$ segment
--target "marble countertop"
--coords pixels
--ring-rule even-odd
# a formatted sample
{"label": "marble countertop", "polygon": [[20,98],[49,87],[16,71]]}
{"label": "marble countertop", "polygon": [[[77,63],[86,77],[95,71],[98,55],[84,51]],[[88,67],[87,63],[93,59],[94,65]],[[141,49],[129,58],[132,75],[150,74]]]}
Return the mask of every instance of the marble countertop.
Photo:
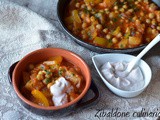
{"label": "marble countertop", "polygon": [[[59,24],[57,19],[56,12],[56,5],[58,0],[7,0],[29,9],[35,12],[48,20],[52,24],[55,31],[43,33],[47,35],[42,37],[47,40],[42,41],[45,47],[51,46],[62,47],[73,51],[77,50],[77,54],[81,55],[87,62],[91,69],[93,79],[98,87],[101,94],[99,102],[95,105],[80,111],[76,111],[76,112],[68,116],[61,118],[57,118],[45,116],[40,116],[27,111],[23,106],[21,106],[19,102],[15,102],[18,100],[13,100],[15,97],[15,93],[8,87],[9,85],[4,84],[5,88],[5,94],[0,93],[6,97],[6,98],[0,99],[0,119],[5,120],[10,120],[14,118],[14,120],[47,120],[45,119],[51,120],[56,119],[65,120],[63,119],[72,120],[100,120],[98,119],[104,120],[108,119],[115,120],[135,120],[156,120],[158,117],[138,117],[138,114],[146,112],[150,113],[154,112],[160,115],[160,94],[159,90],[160,82],[159,80],[160,76],[159,72],[160,70],[160,44],[156,45],[143,59],[151,66],[152,72],[152,80],[150,84],[146,90],[140,95],[134,98],[127,99],[119,97],[113,94],[103,83],[100,79],[91,61],[91,57],[96,54],[97,54],[82,47],[72,41],[70,37],[63,33],[62,29]],[[124,112],[127,113],[128,111],[130,116],[126,117],[122,117],[106,116],[114,112],[120,113]],[[4,49],[4,51],[0,52],[0,57],[6,62],[4,58],[7,58],[7,63],[12,63],[9,60],[13,53],[10,50],[10,56],[7,56]],[[0,83],[2,83],[4,79],[1,75],[6,74],[0,72]],[[65,39],[61,45],[56,40],[58,39]],[[1,44],[0,42],[0,48],[5,48]],[[14,101],[11,103],[7,103],[7,101]],[[24,52],[25,55],[30,49]],[[0,89],[4,87],[0,85]],[[0,0],[0,2],[3,1],[5,0]],[[19,57],[15,59],[20,59]],[[50,27],[48,26],[47,30]],[[70,46],[66,46],[70,44]],[[38,48],[33,48],[36,49]]]}

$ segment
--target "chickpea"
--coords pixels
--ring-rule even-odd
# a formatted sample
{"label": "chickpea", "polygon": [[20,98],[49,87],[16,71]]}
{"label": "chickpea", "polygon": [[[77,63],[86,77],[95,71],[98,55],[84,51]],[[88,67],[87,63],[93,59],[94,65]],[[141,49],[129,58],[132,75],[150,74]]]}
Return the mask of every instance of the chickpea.
{"label": "chickpea", "polygon": [[146,19],[146,23],[149,23],[147,24],[151,23],[151,20],[150,19]]}
{"label": "chickpea", "polygon": [[90,3],[85,3],[86,6],[90,5],[88,4]]}
{"label": "chickpea", "polygon": [[85,13],[82,12],[80,16],[83,20],[85,17]]}
{"label": "chickpea", "polygon": [[114,44],[118,42],[117,38],[115,37],[111,39],[113,40],[112,41]]}
{"label": "chickpea", "polygon": [[137,26],[138,25],[140,24],[140,20],[137,20],[135,21]]}
{"label": "chickpea", "polygon": [[76,5],[74,5],[78,8],[80,8],[80,3],[76,3]]}
{"label": "chickpea", "polygon": [[83,22],[85,23],[82,23],[82,28],[86,28],[87,27],[87,23]]}
{"label": "chickpea", "polygon": [[115,7],[114,5],[114,10],[117,10],[118,8],[117,4]]}
{"label": "chickpea", "polygon": [[96,25],[96,28],[99,30],[103,29],[102,28],[102,26],[103,25],[100,24]]}
{"label": "chickpea", "polygon": [[83,39],[86,39],[87,37],[86,33],[85,35],[84,33],[82,36]]}
{"label": "chickpea", "polygon": [[87,31],[83,30],[82,29],[81,34],[85,34],[86,32]]}
{"label": "chickpea", "polygon": [[91,14],[95,14],[96,12],[95,11],[91,11]]}
{"label": "chickpea", "polygon": [[109,11],[105,11],[106,15],[107,14],[111,13]]}
{"label": "chickpea", "polygon": [[44,72],[43,71],[39,71],[37,77],[36,75],[37,80],[43,80],[44,78]]}
{"label": "chickpea", "polygon": [[95,21],[95,17],[93,16],[90,17],[91,22],[94,22]]}
{"label": "chickpea", "polygon": [[124,8],[122,8],[118,11],[123,12],[125,11]]}
{"label": "chickpea", "polygon": [[152,2],[149,6],[149,10],[152,11],[157,9],[157,6],[153,3]]}
{"label": "chickpea", "polygon": [[107,8],[105,8],[105,11],[109,11],[109,9]]}
{"label": "chickpea", "polygon": [[152,34],[156,34],[157,32],[157,30],[156,29],[152,29]]}
{"label": "chickpea", "polygon": [[144,15],[144,12],[140,12],[140,14],[143,18]]}
{"label": "chickpea", "polygon": [[144,0],[145,4],[146,3],[150,2],[148,0]]}
{"label": "chickpea", "polygon": [[135,16],[131,19],[134,21],[138,20],[137,19],[137,16]]}
{"label": "chickpea", "polygon": [[108,29],[106,28],[102,30],[104,31],[102,32],[107,33],[108,31]]}
{"label": "chickpea", "polygon": [[100,13],[103,13],[105,11],[103,10],[99,10]]}
{"label": "chickpea", "polygon": [[151,23],[153,24],[151,25],[156,25],[156,20],[154,18]]}
{"label": "chickpea", "polygon": [[130,21],[127,19],[124,21],[127,23]]}
{"label": "chickpea", "polygon": [[140,2],[137,1],[135,1],[135,5],[136,5]]}
{"label": "chickpea", "polygon": [[160,26],[157,26],[157,30],[159,30],[160,32]]}
{"label": "chickpea", "polygon": [[112,35],[111,37],[111,34],[107,34],[106,37],[108,40],[111,39]]}
{"label": "chickpea", "polygon": [[126,9],[129,7],[127,5],[123,5],[123,8]]}
{"label": "chickpea", "polygon": [[117,15],[113,12],[112,12],[109,14],[109,18],[113,18]]}
{"label": "chickpea", "polygon": [[114,25],[113,24],[113,21],[111,20],[110,19],[110,24]]}
{"label": "chickpea", "polygon": [[154,13],[149,13],[149,18],[152,19],[156,16],[155,15]]}
{"label": "chickpea", "polygon": [[87,6],[84,4],[82,4],[81,7],[83,9]]}
{"label": "chickpea", "polygon": [[122,37],[122,33],[121,32],[117,34],[119,35],[115,36],[118,38]]}
{"label": "chickpea", "polygon": [[87,23],[90,23],[91,21],[89,17],[86,17],[85,19]]}
{"label": "chickpea", "polygon": [[89,10],[92,10],[91,6],[87,6],[88,11]]}
{"label": "chickpea", "polygon": [[116,11],[114,12],[118,14],[120,12],[118,10],[114,10]]}
{"label": "chickpea", "polygon": [[129,9],[128,12],[132,13],[134,10],[133,9]]}

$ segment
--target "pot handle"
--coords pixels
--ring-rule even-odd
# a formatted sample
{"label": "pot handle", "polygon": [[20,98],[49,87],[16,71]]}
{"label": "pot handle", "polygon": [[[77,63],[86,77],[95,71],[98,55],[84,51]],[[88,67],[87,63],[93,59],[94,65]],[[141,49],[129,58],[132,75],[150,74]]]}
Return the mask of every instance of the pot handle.
{"label": "pot handle", "polygon": [[14,63],[9,67],[8,74],[8,80],[11,85],[12,85],[12,77],[13,71],[15,67],[19,61],[18,61]]}
{"label": "pot handle", "polygon": [[83,100],[82,102],[83,98],[79,101],[75,107],[77,109],[82,109],[90,106],[98,101],[99,95],[100,97],[99,91],[93,80],[92,80],[90,88],[90,91],[91,89],[94,94],[94,96],[90,99],[86,101],[83,102]]}

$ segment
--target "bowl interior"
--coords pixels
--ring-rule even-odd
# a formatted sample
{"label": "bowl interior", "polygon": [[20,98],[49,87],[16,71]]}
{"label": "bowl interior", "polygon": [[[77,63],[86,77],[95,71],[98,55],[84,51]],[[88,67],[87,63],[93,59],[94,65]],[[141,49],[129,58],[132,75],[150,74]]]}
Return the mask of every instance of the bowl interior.
{"label": "bowl interior", "polygon": [[[46,48],[44,49],[37,50],[33,52],[32,52],[27,55],[21,60],[20,61],[16,66],[13,72],[13,74],[12,79],[14,88],[17,94],[22,100],[23,101],[30,105],[35,107],[38,108],[42,109],[46,109],[50,110],[50,109],[54,110],[55,109],[59,109],[67,107],[81,99],[86,93],[89,88],[91,82],[91,78],[89,69],[86,63],[77,55],[69,51],[63,49],[51,48]],[[82,75],[83,75],[86,82],[85,85],[85,87],[82,93],[74,100],[68,103],[61,106],[56,106],[58,107],[53,106],[47,107],[43,107],[35,104],[28,100],[23,96],[19,90],[19,87],[21,83],[22,73],[30,63],[38,63],[43,61],[46,60],[51,57],[55,56],[58,55],[62,56],[68,61],[77,66],[81,69]]]}
{"label": "bowl interior", "polygon": [[141,91],[147,87],[151,79],[151,74],[152,76],[151,70],[147,63],[145,61],[141,60],[140,60],[138,65],[142,71],[144,77],[145,83],[145,85],[140,89],[133,91],[126,91],[118,89],[112,85],[105,79],[101,73],[100,68],[101,70],[101,66],[107,62],[123,62],[121,61],[130,62],[133,58],[134,60],[135,56],[124,54],[100,54],[102,55],[97,55],[92,57],[92,59],[96,69],[103,81],[107,86],[108,87],[112,90],[118,91],[121,95],[121,93],[123,94],[134,93],[140,91]]}

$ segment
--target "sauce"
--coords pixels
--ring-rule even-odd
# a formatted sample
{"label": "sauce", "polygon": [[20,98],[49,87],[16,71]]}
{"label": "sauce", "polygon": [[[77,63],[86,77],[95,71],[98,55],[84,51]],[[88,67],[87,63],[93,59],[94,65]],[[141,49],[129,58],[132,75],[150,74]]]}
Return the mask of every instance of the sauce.
{"label": "sauce", "polygon": [[128,63],[122,62],[109,62],[105,63],[101,68],[101,71],[105,79],[111,84],[115,87],[121,90],[130,91],[134,91],[142,88],[144,85],[145,84],[143,74],[140,68],[137,66],[126,76],[122,76],[121,73],[124,72],[127,67]]}

